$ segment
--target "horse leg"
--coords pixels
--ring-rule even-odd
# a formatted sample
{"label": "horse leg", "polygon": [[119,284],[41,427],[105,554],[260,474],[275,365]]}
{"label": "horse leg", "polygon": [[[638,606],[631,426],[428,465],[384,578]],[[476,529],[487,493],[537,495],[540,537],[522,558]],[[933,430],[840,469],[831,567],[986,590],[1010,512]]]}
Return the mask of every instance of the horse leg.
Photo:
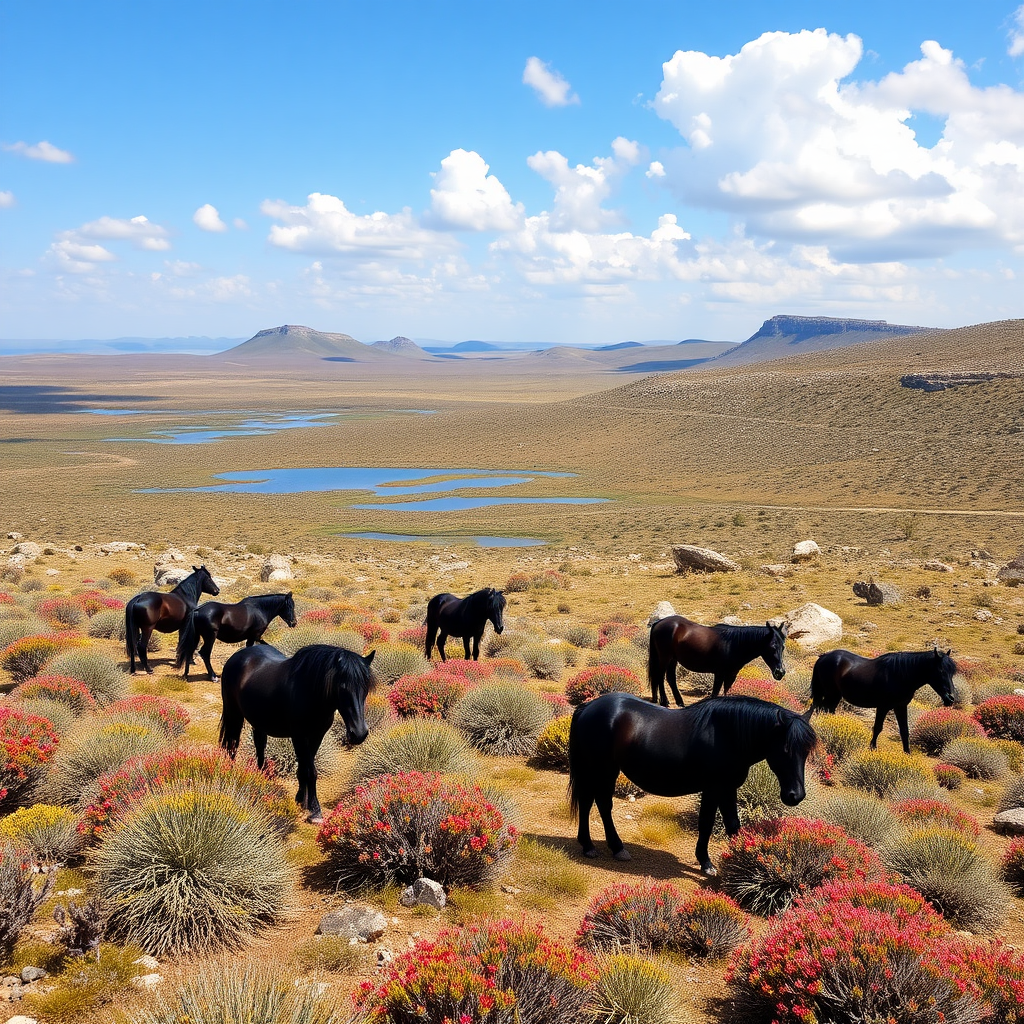
{"label": "horse leg", "polygon": [[578,812],[578,841],[584,855],[589,858],[595,858],[599,855],[591,837],[589,819],[594,800],[594,794],[589,791],[581,791],[583,787],[579,787],[576,792]]}
{"label": "horse leg", "polygon": [[[684,707],[685,703],[681,697],[677,683],[677,661],[673,658],[665,669],[665,678],[670,685],[673,696],[678,707]],[[668,703],[663,681],[661,685],[662,701],[662,705],[667,707]]]}
{"label": "horse leg", "polygon": [[323,820],[322,810],[318,800],[316,788],[318,776],[315,764],[316,754],[322,741],[322,736],[319,742],[307,742],[306,747],[307,762],[306,773],[306,803],[309,813],[309,823],[314,824],[321,824]]}
{"label": "horse leg", "polygon": [[885,719],[889,709],[884,707],[879,707],[876,711],[876,715],[872,732],[872,737],[870,743],[870,749],[876,749],[877,739],[881,732],[884,724]]}
{"label": "horse leg", "polygon": [[725,677],[716,673],[714,679],[713,689],[711,696],[716,697],[718,696],[725,682]]}
{"label": "horse leg", "polygon": [[726,833],[730,838],[740,830],[740,822],[737,803],[737,794],[736,790],[720,792],[718,800],[718,808],[721,813]]}
{"label": "horse leg", "polygon": [[908,705],[898,705],[893,709],[897,722],[904,752],[910,754],[908,723]]}
{"label": "horse leg", "polygon": [[718,810],[718,803],[716,797],[710,792],[706,791],[701,794],[701,799],[698,816],[698,838],[695,850],[697,860],[703,874],[709,877],[717,876],[717,871],[710,858],[708,850],[709,841],[714,827],[715,817]]}
{"label": "horse leg", "polygon": [[445,632],[441,631],[437,640],[437,648],[443,662],[447,661],[446,660],[445,646],[448,636]]}
{"label": "horse leg", "polygon": [[466,661],[471,660],[471,652],[472,636],[467,635],[461,639],[463,639],[464,649],[464,656]]}
{"label": "horse leg", "polygon": [[292,737],[293,748],[296,756],[296,771],[298,782],[298,788],[295,798],[296,802],[304,811],[307,807],[307,763],[305,755],[305,743],[299,737]]}
{"label": "horse leg", "polygon": [[268,736],[266,732],[260,731],[254,726],[252,730],[253,739],[256,757],[257,768],[261,771],[264,769],[266,748]]}
{"label": "horse leg", "polygon": [[473,661],[479,661],[480,651],[480,646],[482,635],[482,631],[481,633],[473,637]]}
{"label": "horse leg", "polygon": [[616,860],[623,861],[631,861],[631,856],[625,848],[615,828],[612,818],[612,811],[614,784],[614,779],[612,785],[608,787],[607,791],[597,796],[596,803],[604,826],[606,838],[609,848]]}
{"label": "horse leg", "polygon": [[139,660],[142,667],[147,674],[153,674],[153,670],[149,664],[148,659],[148,646],[154,630],[154,626],[143,626],[140,630],[138,649]]}
{"label": "horse leg", "polygon": [[211,657],[212,652],[216,639],[216,634],[211,634],[208,638],[204,639],[203,645],[200,651],[200,655],[207,669],[210,682],[216,682],[220,680],[212,666]]}

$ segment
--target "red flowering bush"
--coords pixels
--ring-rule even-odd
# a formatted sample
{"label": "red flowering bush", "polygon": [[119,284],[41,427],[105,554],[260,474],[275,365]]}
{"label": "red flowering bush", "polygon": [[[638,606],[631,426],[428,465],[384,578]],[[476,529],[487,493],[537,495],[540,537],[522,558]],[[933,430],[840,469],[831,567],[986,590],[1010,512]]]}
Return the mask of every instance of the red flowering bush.
{"label": "red flowering bush", "polygon": [[552,718],[555,718],[567,715],[571,712],[571,705],[565,695],[556,693],[546,693],[541,695],[542,699],[550,706]]}
{"label": "red flowering bush", "polygon": [[639,635],[640,627],[633,623],[625,623],[617,621],[609,621],[601,624],[598,628],[598,650],[602,649],[609,644],[618,641],[628,641]]}
{"label": "red flowering bush", "polygon": [[697,889],[680,909],[681,932],[678,944],[693,958],[705,960],[717,959],[727,955],[748,938],[750,934],[746,915],[731,898],[723,894],[704,889]]}
{"label": "red flowering bush", "polygon": [[481,662],[470,660],[451,658],[444,662],[438,663],[433,666],[433,671],[455,676],[470,681],[479,681],[492,676],[495,670],[492,662]]}
{"label": "red flowering bush", "polygon": [[623,945],[629,945],[642,950],[658,950],[678,947],[681,929],[680,915],[684,900],[678,889],[670,883],[647,880],[637,883],[616,884],[602,891],[591,903],[577,932],[576,943],[591,949],[612,948]]}
{"label": "red flowering bush", "polygon": [[7,592],[0,591],[0,605],[10,605],[15,603],[14,596]]}
{"label": "red flowering bush", "polygon": [[56,655],[70,648],[84,645],[87,641],[81,635],[74,632],[62,632],[54,634],[41,634],[30,636],[14,641],[0,652],[0,666],[8,672],[19,683],[36,675],[47,662]]}
{"label": "red flowering bush", "polygon": [[527,676],[528,669],[522,660],[512,657],[497,657],[492,659],[487,663],[493,675],[499,675],[509,678],[522,679]]}
{"label": "red flowering bush", "polygon": [[797,698],[783,685],[764,679],[739,679],[730,688],[729,695],[753,697],[771,703],[776,704],[792,711],[801,711],[802,707]]}
{"label": "red flowering bush", "polygon": [[1020,895],[1024,896],[1024,838],[1019,838],[1012,841],[1003,856],[1001,863],[1001,873],[1004,880]]}
{"label": "red flowering bush", "polygon": [[294,804],[279,782],[265,773],[231,760],[223,750],[211,747],[182,748],[133,759],[115,771],[100,777],[96,784],[98,795],[86,809],[79,824],[79,831],[90,838],[98,838],[137,800],[156,790],[179,783],[194,788],[208,782],[232,794],[246,799],[265,812],[283,833],[294,824]]}
{"label": "red flowering bush", "polygon": [[419,626],[408,628],[399,632],[396,638],[399,641],[407,643],[419,648],[424,648],[427,628],[424,624]]}
{"label": "red flowering bush", "polygon": [[108,716],[126,716],[144,719],[158,723],[170,738],[175,738],[182,735],[190,722],[189,713],[183,706],[174,701],[162,696],[144,694],[134,696],[117,701],[107,707],[104,713]]}
{"label": "red flowering bush", "polygon": [[530,586],[531,578],[530,574],[523,572],[514,572],[508,579],[503,589],[504,593],[519,593],[527,591]]}
{"label": "red flowering bush", "polygon": [[976,946],[968,949],[963,957],[963,961],[980,990],[982,1005],[990,1013],[986,1019],[994,1024],[1024,1024],[1024,957],[1019,952],[1003,947],[997,942],[987,946]]}
{"label": "red flowering bush", "polygon": [[401,717],[423,716],[443,719],[451,708],[466,693],[465,679],[454,674],[432,671],[423,674],[401,676],[387,692],[387,699],[394,712]]}
{"label": "red flowering bush", "polygon": [[953,791],[959,790],[967,778],[966,772],[958,766],[941,763],[934,766],[934,772],[937,783],[943,788]]}
{"label": "red flowering bush", "polygon": [[79,603],[70,597],[62,596],[56,596],[41,601],[37,608],[37,614],[53,628],[59,630],[72,628],[80,624],[86,616]]}
{"label": "red flowering bush", "polygon": [[315,608],[304,613],[298,617],[297,624],[304,626],[321,626],[328,627],[336,624],[334,616],[331,610],[326,608]]}
{"label": "red flowering bush", "polygon": [[380,643],[385,643],[390,641],[390,632],[383,624],[373,621],[365,621],[354,625],[353,629],[364,638],[365,643],[369,646]]}
{"label": "red flowering bush", "polygon": [[411,772],[380,776],[359,787],[327,816],[317,835],[317,842],[328,856],[331,869],[343,884],[377,886],[392,882],[407,883],[424,876],[446,885],[475,885],[490,878],[498,864],[510,854],[518,834],[478,786],[431,773]]}
{"label": "red flowering bush", "polygon": [[124,608],[124,602],[114,597],[108,595],[98,590],[88,590],[75,595],[74,600],[90,618],[103,610],[119,610]]}
{"label": "red flowering bush", "polygon": [[984,731],[975,719],[960,709],[941,707],[924,712],[910,729],[909,738],[912,745],[930,755],[936,755],[951,740],[963,737],[984,737]]}
{"label": "red flowering bush", "polygon": [[786,908],[795,897],[827,882],[838,880],[868,880],[882,874],[882,865],[877,855],[863,843],[849,836],[843,829],[820,821],[797,818],[780,818],[748,825],[730,839],[728,849],[722,856],[722,889],[743,907],[756,913],[773,914]]}
{"label": "red flowering bush", "polygon": [[997,738],[1014,740],[1024,742],[1024,696],[1011,694],[991,697],[981,703],[974,709],[973,716],[989,735]]}
{"label": "red flowering bush", "polygon": [[463,929],[442,931],[434,942],[425,941],[387,967],[380,978],[360,984],[353,998],[362,1024],[420,1024],[424,1021],[453,1024],[573,1024],[585,1018],[594,985],[600,973],[592,957],[584,951],[547,938],[539,927],[504,920],[483,922]]}
{"label": "red flowering bush", "polygon": [[43,699],[63,704],[70,708],[77,718],[95,709],[97,704],[90,690],[81,680],[68,676],[44,675],[32,678],[18,685],[11,693],[12,698],[27,700]]}
{"label": "red flowering bush", "polygon": [[57,736],[50,721],[40,716],[25,714],[11,707],[0,707],[0,804],[9,804],[17,801],[38,779],[44,766],[51,758],[57,746]]}
{"label": "red flowering bush", "polygon": [[892,805],[893,812],[907,825],[913,828],[928,827],[932,826],[952,829],[976,837],[980,835],[980,823],[973,816],[950,805],[941,800],[919,798],[905,800]]}
{"label": "red flowering bush", "polygon": [[578,706],[603,694],[616,691],[629,693],[635,695],[640,692],[641,683],[636,674],[626,669],[613,666],[602,665],[586,669],[571,677],[566,686],[566,696],[570,704]]}

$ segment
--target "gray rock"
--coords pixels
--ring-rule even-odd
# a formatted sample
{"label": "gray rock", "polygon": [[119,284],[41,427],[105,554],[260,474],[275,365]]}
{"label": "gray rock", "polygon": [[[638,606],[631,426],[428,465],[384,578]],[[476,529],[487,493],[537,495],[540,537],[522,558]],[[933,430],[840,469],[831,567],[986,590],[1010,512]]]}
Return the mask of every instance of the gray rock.
{"label": "gray rock", "polygon": [[35,558],[42,554],[42,549],[40,545],[34,542],[28,541],[21,541],[12,548],[12,554],[25,556],[27,558]]}
{"label": "gray rock", "polygon": [[7,532],[7,539],[17,541],[23,540],[23,535],[19,532],[15,531]]}
{"label": "gray rock", "polygon": [[445,907],[447,900],[443,885],[429,878],[421,877],[403,891],[400,901],[403,906],[410,907],[418,905],[425,905],[441,909]]}
{"label": "gray rock", "polygon": [[652,626],[658,621],[664,618],[675,615],[676,613],[671,603],[666,600],[661,600],[655,607],[648,619],[648,626]]}
{"label": "gray rock", "polygon": [[21,1014],[10,1017],[6,1022],[6,1024],[38,1024],[37,1019]]}
{"label": "gray rock", "polygon": [[363,904],[349,904],[323,915],[315,934],[334,935],[353,940],[368,942],[376,940],[382,936],[387,926],[387,919],[379,909]]}
{"label": "gray rock", "polygon": [[791,577],[794,573],[793,565],[782,563],[766,564],[760,567],[762,572],[777,579]]}
{"label": "gray rock", "polygon": [[104,554],[124,553],[145,550],[145,545],[133,542],[115,541],[100,546],[100,552]]}
{"label": "gray rock", "polygon": [[855,595],[865,600],[870,607],[902,604],[902,593],[894,586],[870,580],[866,582],[857,582],[853,584],[852,588]]}
{"label": "gray rock", "polygon": [[922,568],[929,571],[942,572],[953,572],[953,567],[938,560],[927,560],[922,564]]}
{"label": "gray rock", "polygon": [[34,966],[25,966],[21,972],[21,979],[23,984],[29,984],[47,977],[47,973],[44,969]]}
{"label": "gray rock", "polygon": [[1013,835],[1024,835],[1024,807],[1018,807],[998,812],[993,819],[993,827],[998,831]]}
{"label": "gray rock", "polygon": [[261,568],[260,578],[262,582],[280,582],[294,579],[290,561],[286,556],[271,553],[265,560]]}
{"label": "gray rock", "polygon": [[151,972],[157,970],[160,965],[159,961],[153,956],[146,954],[132,961],[134,965],[142,967]]}
{"label": "gray rock", "polygon": [[672,556],[678,572],[682,573],[697,572],[734,572],[740,569],[739,564],[721,554],[710,549],[689,545],[673,545],[671,549]]}
{"label": "gray rock", "polygon": [[817,543],[812,540],[805,540],[794,545],[792,556],[792,562],[802,562],[811,561],[819,557],[821,553],[820,549]]}
{"label": "gray rock", "polygon": [[154,582],[159,586],[175,586],[179,584],[191,574],[191,569],[181,566],[162,563],[154,565]]}
{"label": "gray rock", "polygon": [[784,626],[788,625],[788,638],[803,647],[815,647],[825,642],[839,640],[842,635],[842,620],[839,615],[819,605],[809,602],[796,609],[790,611],[785,615],[769,621],[773,624]]}

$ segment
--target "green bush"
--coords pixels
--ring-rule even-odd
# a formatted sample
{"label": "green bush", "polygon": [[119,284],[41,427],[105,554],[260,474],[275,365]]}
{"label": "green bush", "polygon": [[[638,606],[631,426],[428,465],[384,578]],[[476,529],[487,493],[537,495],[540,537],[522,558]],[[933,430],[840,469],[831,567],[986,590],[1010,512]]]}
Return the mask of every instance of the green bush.
{"label": "green bush", "polygon": [[0,820],[0,839],[28,852],[34,863],[49,867],[63,865],[81,850],[84,838],[77,830],[77,817],[69,808],[38,804],[31,807],[18,809]]}
{"label": "green bush", "polygon": [[504,756],[529,754],[535,749],[538,737],[549,720],[550,712],[548,704],[532,691],[519,684],[507,682],[500,682],[480,686],[468,692],[452,709],[451,722],[467,736],[471,744],[483,753]]}
{"label": "green bush", "polygon": [[599,632],[596,626],[584,624],[571,624],[566,630],[565,639],[576,647],[597,649],[599,640]]}
{"label": "green bush", "polygon": [[86,649],[74,649],[59,655],[46,664],[46,674],[68,676],[84,682],[97,702],[102,706],[125,698],[129,692],[129,679],[113,658],[101,651]]}
{"label": "green bush", "polygon": [[402,721],[390,727],[383,727],[373,733],[357,748],[351,781],[354,785],[382,775],[417,771],[425,773],[472,776],[476,773],[477,763],[473,751],[460,732],[447,722],[422,718]]}
{"label": "green bush", "polygon": [[913,781],[934,787],[934,776],[928,763],[919,756],[905,754],[900,750],[890,749],[862,750],[850,756],[840,772],[844,782],[859,789],[863,789],[884,797],[890,796],[898,786]]}
{"label": "green bush", "polygon": [[554,645],[543,643],[532,643],[523,647],[519,655],[532,677],[540,679],[558,679],[564,670],[565,662],[562,652]]}
{"label": "green bush", "polygon": [[1002,811],[1024,807],[1024,776],[1012,780],[1007,786],[1001,798],[997,810]]}
{"label": "green bush", "polygon": [[853,790],[828,790],[816,801],[808,812],[829,823],[840,827],[850,835],[871,846],[877,846],[898,828],[898,821],[886,802],[872,793]]}
{"label": "green bush", "polygon": [[1006,777],[1010,772],[1008,758],[996,743],[991,740],[965,737],[950,741],[942,749],[940,755],[941,762],[959,767],[972,779],[993,780]]}
{"label": "green bush", "polygon": [[417,675],[427,672],[430,666],[421,650],[409,644],[400,642],[386,642],[375,645],[375,655],[372,668],[374,673],[381,682],[388,684],[405,675]]}
{"label": "green bush", "polygon": [[624,953],[609,957],[602,965],[594,1005],[594,1015],[605,1024],[675,1024],[678,1020],[676,997],[670,974],[663,967],[641,957]]}
{"label": "green bush", "polygon": [[815,715],[813,723],[821,745],[839,764],[852,754],[868,746],[870,741],[871,732],[868,726],[859,719],[847,714],[834,714],[823,713]]}
{"label": "green bush", "polygon": [[946,744],[952,740],[963,737],[983,737],[985,733],[972,717],[960,709],[943,707],[930,710],[921,715],[910,730],[910,741],[912,746],[930,755],[937,755]]}
{"label": "green bush", "polygon": [[20,618],[0,618],[0,651],[16,641],[31,636],[46,633],[47,627],[41,620],[34,617]]}

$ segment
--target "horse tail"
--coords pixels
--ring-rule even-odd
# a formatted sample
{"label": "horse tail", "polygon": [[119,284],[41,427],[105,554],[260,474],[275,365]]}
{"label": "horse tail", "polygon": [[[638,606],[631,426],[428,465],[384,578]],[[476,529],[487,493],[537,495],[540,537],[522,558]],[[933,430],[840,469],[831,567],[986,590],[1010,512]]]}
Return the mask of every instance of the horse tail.
{"label": "horse tail", "polygon": [[233,692],[238,693],[234,677],[236,673],[235,667],[230,665],[231,658],[225,665],[221,675],[222,714],[219,724],[218,742],[233,760],[237,752],[245,719],[237,701],[230,696]]}
{"label": "horse tail", "polygon": [[647,669],[648,680],[651,687],[652,697],[652,701],[657,701],[657,687],[664,677],[664,671],[659,661],[652,625],[649,638],[649,647]]}
{"label": "horse tail", "polygon": [[812,670],[811,690],[811,713],[822,708],[827,708],[830,703],[829,696],[835,696],[835,683],[830,677],[832,670],[825,655],[817,657]]}
{"label": "horse tail", "polygon": [[438,630],[437,613],[437,602],[435,597],[428,602],[424,624],[426,627],[424,654],[428,662],[430,661],[433,647],[436,640]]}
{"label": "horse tail", "polygon": [[567,795],[570,811],[570,820],[576,821],[579,815],[580,801],[579,787],[581,766],[579,762],[580,751],[579,728],[578,717],[583,709],[584,705],[580,705],[574,710],[570,725],[568,745],[569,778],[567,788]]}
{"label": "horse tail", "polygon": [[179,638],[175,655],[174,668],[179,670],[190,665],[199,642],[198,637],[198,632],[195,622],[196,609],[192,609],[179,631]]}
{"label": "horse tail", "polygon": [[136,641],[134,625],[134,611],[137,599],[137,596],[130,599],[125,608],[125,651],[127,657],[133,658],[136,650]]}

